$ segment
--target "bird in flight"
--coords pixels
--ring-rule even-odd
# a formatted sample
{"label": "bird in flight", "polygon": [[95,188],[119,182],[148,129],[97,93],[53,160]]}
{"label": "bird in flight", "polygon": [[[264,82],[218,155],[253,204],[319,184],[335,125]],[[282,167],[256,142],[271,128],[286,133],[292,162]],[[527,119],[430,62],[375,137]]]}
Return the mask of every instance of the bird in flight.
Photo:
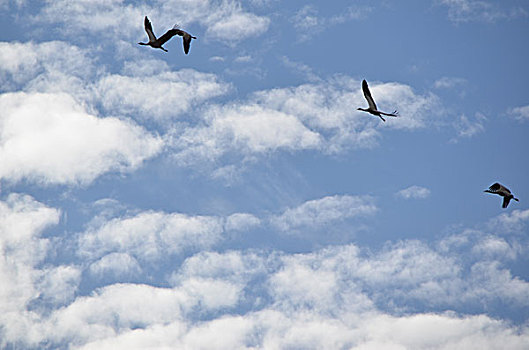
{"label": "bird in flight", "polygon": [[385,119],[381,116],[383,115],[387,116],[396,117],[398,116],[398,112],[396,110],[392,113],[387,113],[380,111],[377,110],[377,107],[375,102],[371,94],[366,80],[364,79],[362,82],[362,88],[364,96],[367,101],[369,106],[367,109],[361,108],[357,108],[357,110],[359,110],[367,112],[373,115],[378,116],[381,120],[385,122]]}
{"label": "bird in flight", "polygon": [[197,39],[197,38],[184,31],[180,29],[176,29],[179,27],[177,26],[175,26],[176,34],[182,36],[183,40],[183,46],[185,54],[188,54],[190,48],[190,44],[192,39]]}
{"label": "bird in flight", "polygon": [[515,198],[512,194],[509,189],[502,185],[498,183],[493,183],[489,188],[489,189],[483,191],[490,193],[497,194],[503,197],[503,202],[502,207],[506,209],[511,199],[514,199],[515,201],[519,201],[519,199]]}
{"label": "bird in flight", "polygon": [[176,28],[176,26],[169,30],[164,34],[157,39],[153,31],[151,23],[147,16],[145,16],[144,23],[145,30],[148,36],[149,40],[147,43],[140,42],[137,44],[143,45],[147,45],[152,47],[161,49],[166,52],[169,51],[161,46],[174,36],[174,35],[178,34],[179,29]]}

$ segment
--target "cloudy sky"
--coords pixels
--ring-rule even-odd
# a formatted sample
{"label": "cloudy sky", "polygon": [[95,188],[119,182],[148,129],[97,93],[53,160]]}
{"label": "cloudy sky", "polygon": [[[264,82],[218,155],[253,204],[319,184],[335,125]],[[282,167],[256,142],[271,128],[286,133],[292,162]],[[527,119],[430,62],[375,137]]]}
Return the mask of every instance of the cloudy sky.
{"label": "cloudy sky", "polygon": [[[529,180],[529,95],[527,87],[529,54],[529,4],[524,0],[333,1],[229,0],[99,1],[79,0],[0,0],[0,349],[74,348],[79,349],[159,348],[204,349],[526,349],[529,342]],[[184,55],[180,36],[165,44],[167,52],[136,44],[147,39],[142,25],[147,14],[159,36],[176,23],[195,36],[189,55]],[[355,109],[368,106],[361,92],[361,79],[366,79],[381,111],[399,110],[401,117],[382,120]],[[482,191],[498,180],[521,199],[502,210],[501,198]]]}

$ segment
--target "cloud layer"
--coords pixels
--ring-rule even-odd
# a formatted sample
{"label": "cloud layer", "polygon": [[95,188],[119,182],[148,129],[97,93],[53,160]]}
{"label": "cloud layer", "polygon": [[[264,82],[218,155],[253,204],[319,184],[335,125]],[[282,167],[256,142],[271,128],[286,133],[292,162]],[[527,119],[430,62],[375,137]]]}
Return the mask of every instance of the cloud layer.
{"label": "cloud layer", "polygon": [[[0,273],[3,285],[13,287],[2,291],[2,346],[15,343],[31,348],[43,343],[84,348],[120,348],[129,346],[210,348],[214,344],[219,348],[282,348],[292,346],[308,348],[352,348],[409,347],[427,349],[434,345],[440,348],[495,348],[501,345],[521,350],[529,339],[529,330],[524,326],[516,326],[481,314],[480,310],[529,309],[529,283],[513,275],[506,264],[526,254],[527,240],[522,234],[528,228],[529,212],[517,210],[499,216],[477,229],[464,229],[450,234],[431,244],[415,240],[398,241],[374,251],[350,244],[329,247],[302,254],[291,254],[275,250],[250,249],[217,251],[212,250],[229,237],[226,233],[234,229],[249,233],[267,220],[243,212],[223,217],[194,216],[177,213],[141,212],[132,216],[111,218],[90,226],[78,235],[76,254],[82,259],[75,265],[43,265],[50,248],[50,238],[42,238],[42,232],[59,224],[59,211],[44,205],[27,196],[12,194],[0,204],[0,224],[2,255]],[[275,217],[293,226],[308,225],[316,228],[329,222],[358,215],[357,209],[366,204],[366,198],[347,196],[332,196],[306,202]],[[173,272],[155,278],[160,286],[119,281],[124,278],[145,275],[157,276],[158,265],[175,261],[171,256],[185,258],[168,269]],[[81,280],[106,277],[108,283],[88,295],[75,295]],[[474,316],[460,316],[458,312],[473,311]],[[42,305],[55,305],[45,312]],[[292,222],[296,216],[305,222]]]}

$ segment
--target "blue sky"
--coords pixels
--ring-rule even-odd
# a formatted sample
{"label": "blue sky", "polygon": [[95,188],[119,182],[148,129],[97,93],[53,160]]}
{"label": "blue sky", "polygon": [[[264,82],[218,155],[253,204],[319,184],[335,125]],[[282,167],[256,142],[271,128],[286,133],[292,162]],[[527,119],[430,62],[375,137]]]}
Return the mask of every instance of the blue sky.
{"label": "blue sky", "polygon": [[[406,1],[334,1],[330,3],[273,0],[51,1],[0,1],[0,277],[0,348],[55,348],[104,349],[129,348],[243,349],[525,349],[529,343],[529,206],[529,165],[524,151],[529,147],[529,96],[527,89],[529,49],[523,41],[529,31],[529,7],[526,1],[456,0]],[[143,16],[148,15],[158,36],[176,23],[195,36],[189,55],[184,55],[180,36],[164,44],[169,53],[136,44],[145,40]],[[381,111],[399,110],[400,116],[386,121],[355,109],[368,106],[360,89],[365,78]],[[508,186],[520,200],[502,210],[500,197],[482,191],[496,181]]]}

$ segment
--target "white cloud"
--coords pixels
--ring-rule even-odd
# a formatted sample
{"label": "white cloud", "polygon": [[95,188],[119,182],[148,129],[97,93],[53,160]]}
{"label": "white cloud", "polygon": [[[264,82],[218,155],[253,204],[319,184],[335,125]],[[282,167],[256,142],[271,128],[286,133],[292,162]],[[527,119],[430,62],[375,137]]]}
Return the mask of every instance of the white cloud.
{"label": "white cloud", "polygon": [[459,119],[454,122],[453,125],[457,133],[456,137],[452,138],[449,142],[456,143],[463,138],[470,138],[485,131],[484,123],[486,122],[487,118],[482,113],[477,112],[473,118],[469,118],[465,115],[461,115]]}
{"label": "white cloud", "polygon": [[483,0],[435,0],[439,3],[448,7],[448,15],[449,19],[455,22],[484,21],[482,22],[495,22],[499,20],[507,20],[519,17],[526,17],[528,13],[523,7],[511,7],[501,6],[494,2]]}
{"label": "white cloud", "polygon": [[221,39],[230,42],[236,42],[242,39],[262,34],[267,30],[270,23],[270,19],[265,17],[260,16],[244,11],[240,2],[236,1],[223,1],[218,7],[209,5],[209,8],[213,8],[213,11],[210,10],[203,24],[207,27],[206,34],[212,38]]}
{"label": "white cloud", "polygon": [[181,280],[185,280],[189,278],[198,277],[208,279],[219,279],[231,281],[235,283],[247,282],[253,277],[257,275],[265,275],[267,271],[267,257],[257,252],[228,251],[223,253],[213,252],[200,252],[186,259],[179,270],[172,275],[170,280],[172,281],[173,285],[177,285]]}
{"label": "white cloud", "polygon": [[339,221],[359,216],[365,216],[374,214],[377,209],[371,197],[367,196],[336,195],[308,201],[297,207],[288,209],[282,214],[271,218],[271,223],[275,226],[284,231],[289,231],[301,228],[312,228],[324,225],[334,221]]}
{"label": "white cloud", "polygon": [[280,58],[282,62],[286,67],[291,69],[297,72],[306,77],[307,80],[313,82],[317,82],[321,80],[318,75],[314,73],[313,69],[310,66],[300,62],[294,61],[285,56],[284,56]]}
{"label": "white cloud", "polygon": [[90,273],[99,277],[110,276],[119,278],[132,276],[141,272],[141,267],[135,258],[125,253],[110,253],[90,265],[89,269]]}
{"label": "white cloud", "polygon": [[57,266],[44,269],[42,272],[41,280],[37,284],[37,288],[40,292],[39,298],[40,298],[46,302],[50,302],[54,304],[63,305],[72,301],[76,294],[78,286],[81,280],[81,269],[74,266]]}
{"label": "white cloud", "polygon": [[0,177],[12,181],[28,180],[46,184],[66,184],[89,183],[102,174],[111,171],[127,172],[135,169],[141,165],[143,161],[159,152],[162,145],[161,139],[148,133],[140,127],[130,122],[114,118],[99,118],[92,115],[69,95],[62,93],[19,93],[0,94],[0,108],[3,112],[0,118],[1,131],[0,136]]}
{"label": "white cloud", "polygon": [[529,120],[529,105],[525,106],[524,106],[512,108],[507,112],[516,119],[520,121],[522,121]]}
{"label": "white cloud", "polygon": [[247,63],[252,61],[253,59],[251,55],[245,55],[243,56],[239,56],[234,59],[234,62],[241,63]]}
{"label": "white cloud", "polygon": [[[89,52],[69,43],[58,41],[50,41],[52,42],[37,43],[29,42],[25,43],[9,42],[0,42],[0,80],[2,84],[1,90],[7,91],[11,90],[15,90],[22,86],[27,84],[34,80],[32,85],[36,87],[41,86],[46,83],[45,79],[35,80],[36,77],[40,76],[44,77],[48,76],[61,77],[67,76],[71,80],[79,79],[93,76],[97,70],[90,56]],[[48,88],[53,90],[55,84],[49,84]]]}
{"label": "white cloud", "polygon": [[[106,110],[114,114],[139,116],[143,119],[153,119],[161,122],[172,120],[208,99],[225,94],[231,90],[231,85],[219,82],[216,76],[212,74],[201,73],[191,69],[184,69],[176,72],[166,71],[156,74],[139,74],[135,71],[133,76],[121,75],[108,75],[101,78],[96,84],[96,94]],[[137,62],[138,66],[143,62]]]}
{"label": "white cloud", "polygon": [[144,329],[130,330],[114,337],[91,343],[82,349],[108,349],[136,347],[140,344],[144,347],[172,347],[201,349],[252,348],[275,349],[292,348],[315,349],[331,349],[346,348],[362,350],[373,349],[428,349],[435,347],[442,350],[455,349],[494,349],[498,348],[523,349],[528,339],[528,332],[526,328],[519,329],[512,327],[505,323],[483,316],[458,317],[452,314],[421,314],[399,317],[383,314],[364,314],[348,319],[336,319],[329,315],[313,315],[303,309],[291,314],[270,309],[251,313],[244,316],[229,315],[199,324],[187,330],[184,324],[177,322]]}
{"label": "white cloud", "polygon": [[458,85],[461,85],[466,83],[466,79],[454,77],[443,77],[434,82],[434,87],[438,89],[449,89],[454,87]]}
{"label": "white cloud", "polygon": [[[245,10],[240,1],[234,0],[221,1],[201,0],[192,1],[184,0],[158,0],[149,5],[137,5],[121,1],[77,1],[74,5],[66,0],[61,0],[47,3],[35,18],[35,22],[62,23],[62,35],[71,36],[78,36],[86,32],[96,33],[109,38],[119,37],[129,41],[140,40],[146,36],[143,27],[143,16],[148,15],[152,22],[155,33],[160,36],[176,23],[187,29],[195,23],[205,27],[207,37],[229,43],[238,41],[261,34],[267,30],[270,22],[269,18],[257,15]],[[178,9],[178,15],[175,15],[174,9]]]}
{"label": "white cloud", "polygon": [[12,193],[8,195],[5,201],[0,201],[0,286],[0,347],[5,347],[6,342],[15,341],[27,333],[30,334],[28,327],[36,317],[33,311],[28,310],[29,303],[43,293],[43,297],[48,301],[60,303],[70,298],[72,292],[67,287],[75,291],[78,274],[75,270],[69,267],[58,267],[40,271],[37,266],[42,263],[46,256],[50,241],[40,237],[45,229],[55,225],[59,222],[60,212],[36,201],[30,196]]}
{"label": "white cloud", "polygon": [[512,233],[523,233],[523,231],[529,221],[529,209],[525,210],[514,210],[509,213],[503,213],[494,218],[490,220],[489,224],[490,230],[498,231],[503,234]]}
{"label": "white cloud", "polygon": [[254,93],[244,102],[211,107],[203,114],[203,123],[178,131],[173,140],[177,160],[184,164],[200,161],[215,162],[224,156],[236,154],[246,160],[252,159],[256,154],[279,150],[296,151],[311,149],[329,153],[338,153],[353,148],[373,147],[380,136],[378,128],[386,128],[412,130],[425,127],[428,122],[436,123],[433,117],[438,111],[438,98],[434,95],[418,95],[408,86],[395,83],[381,84],[372,84],[373,93],[380,105],[399,109],[401,117],[393,119],[382,125],[370,115],[357,112],[356,108],[366,104],[360,88],[360,82],[346,77],[336,77],[325,81],[291,87],[265,90]]}
{"label": "white cloud", "polygon": [[143,261],[152,262],[158,261],[164,257],[181,253],[187,250],[198,250],[208,248],[220,241],[223,228],[221,218],[204,216],[190,216],[178,213],[148,212],[143,212],[131,217],[112,219],[97,227],[91,227],[79,238],[80,254],[91,259],[97,259],[110,253],[125,253]]}
{"label": "white cloud", "polygon": [[317,8],[312,5],[305,5],[294,14],[291,19],[295,28],[298,32],[299,37],[302,42],[308,40],[316,34],[321,32],[331,26],[341,24],[353,20],[364,19],[371,10],[371,7],[351,6],[345,9],[341,13],[327,17],[321,16]]}
{"label": "white cloud", "polygon": [[253,215],[245,213],[237,213],[227,216],[225,226],[226,231],[239,231],[246,230],[253,227],[257,226],[262,222],[259,218]]}
{"label": "white cloud", "polygon": [[407,199],[423,199],[429,197],[430,193],[430,190],[424,187],[419,186],[415,185],[413,185],[409,187],[401,190],[396,193],[396,195],[402,198]]}
{"label": "white cloud", "polygon": [[231,151],[245,155],[274,151],[279,149],[296,150],[316,148],[320,142],[320,136],[308,129],[295,117],[278,111],[267,109],[257,105],[214,107],[207,112],[206,119],[206,125],[187,129],[175,139],[175,147],[180,151],[176,154],[176,158],[183,163],[207,159],[214,160],[226,153]]}
{"label": "white cloud", "polygon": [[517,248],[512,246],[505,239],[500,237],[496,237],[491,235],[492,236],[486,237],[475,245],[472,249],[473,253],[483,257],[492,258],[498,258],[502,260],[506,258],[511,259],[515,259],[517,255]]}
{"label": "white cloud", "polygon": [[[529,339],[529,329],[483,315],[470,316],[444,312],[446,308],[456,311],[468,304],[487,309],[494,301],[508,301],[512,307],[525,308],[529,299],[529,283],[515,276],[496,259],[503,259],[507,240],[493,234],[474,230],[456,235],[465,235],[465,245],[444,244],[444,240],[454,242],[453,237],[446,237],[436,246],[417,241],[404,241],[387,245],[380,251],[364,250],[353,244],[329,247],[301,254],[259,250],[215,252],[200,251],[176,266],[168,281],[172,287],[157,287],[141,284],[113,284],[94,291],[91,295],[78,297],[67,305],[41,313],[37,309],[29,319],[20,312],[9,315],[9,326],[2,331],[3,346],[16,341],[19,345],[36,346],[42,342],[54,345],[68,344],[85,349],[119,348],[128,346],[151,347],[211,348],[211,339],[223,339],[215,346],[235,348],[279,348],[292,347],[315,348],[408,348],[427,349],[435,345],[441,348],[493,348],[499,345],[522,350]],[[122,234],[135,226],[144,249],[148,251],[152,237],[166,235],[156,225],[164,225],[170,230],[177,229],[171,213],[143,220],[115,219],[97,230],[104,231],[110,226],[114,227],[108,235],[96,234],[102,245],[113,234],[123,247],[136,238]],[[33,281],[28,283],[35,296],[44,284]],[[414,305],[422,302],[430,312],[415,312]],[[122,253],[112,253],[115,261],[131,261]],[[10,200],[26,209],[19,196]],[[245,221],[253,221],[251,216],[234,214]],[[135,219],[159,213],[142,213],[130,219]],[[214,219],[219,228],[229,220]],[[44,207],[26,197],[39,210]],[[141,227],[155,228],[153,235]],[[182,243],[165,241],[166,246]],[[327,216],[316,223],[328,222]],[[514,232],[509,238],[522,237]],[[27,214],[37,215],[35,209]],[[185,227],[191,226],[187,217]],[[67,271],[67,266],[56,270]],[[50,291],[64,289],[52,287]]]}

